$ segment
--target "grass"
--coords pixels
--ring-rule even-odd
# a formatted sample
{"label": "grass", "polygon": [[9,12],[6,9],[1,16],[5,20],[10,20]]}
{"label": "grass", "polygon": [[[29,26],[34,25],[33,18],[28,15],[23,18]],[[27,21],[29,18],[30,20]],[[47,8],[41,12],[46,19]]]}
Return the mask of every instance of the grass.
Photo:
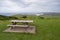
{"label": "grass", "polygon": [[23,33],[6,33],[1,31],[3,31],[7,28],[6,24],[7,25],[11,23],[7,20],[5,21],[0,21],[0,40],[60,40],[60,18],[52,19],[46,19],[48,18],[44,19],[41,19],[37,17],[33,17],[31,18],[31,17],[29,18],[35,20],[34,21],[34,23],[36,27],[36,34],[31,34],[27,33],[29,34]]}

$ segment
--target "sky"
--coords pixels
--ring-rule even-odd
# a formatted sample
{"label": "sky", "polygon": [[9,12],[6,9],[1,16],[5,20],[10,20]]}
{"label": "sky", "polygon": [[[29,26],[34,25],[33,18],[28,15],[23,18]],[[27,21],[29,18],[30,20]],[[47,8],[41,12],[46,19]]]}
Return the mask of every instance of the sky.
{"label": "sky", "polygon": [[33,13],[40,12],[60,12],[60,0],[0,0],[0,13],[22,13],[29,12],[27,13],[31,12]]}

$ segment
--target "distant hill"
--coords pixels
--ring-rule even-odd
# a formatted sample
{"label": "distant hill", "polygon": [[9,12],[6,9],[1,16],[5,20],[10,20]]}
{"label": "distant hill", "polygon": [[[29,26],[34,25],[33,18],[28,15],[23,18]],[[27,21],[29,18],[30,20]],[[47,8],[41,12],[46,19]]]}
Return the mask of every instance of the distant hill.
{"label": "distant hill", "polygon": [[32,13],[28,14],[30,13],[20,14],[16,14],[12,16],[20,16],[25,15],[30,16],[38,14],[42,14],[43,13],[44,16],[60,16],[60,13],[56,12],[42,12],[40,13]]}
{"label": "distant hill", "polygon": [[16,16],[19,17],[24,15],[31,16],[38,14],[42,14],[43,13],[44,16],[60,16],[60,13],[59,12],[40,12],[38,13],[0,13],[0,17],[2,14],[3,16],[6,15],[5,17],[9,17],[14,18],[11,16],[15,16],[14,17]]}
{"label": "distant hill", "polygon": [[46,16],[60,16],[60,13],[52,12],[48,12],[43,14]]}
{"label": "distant hill", "polygon": [[19,19],[17,17],[9,16],[0,15],[0,20],[6,20],[15,19]]}

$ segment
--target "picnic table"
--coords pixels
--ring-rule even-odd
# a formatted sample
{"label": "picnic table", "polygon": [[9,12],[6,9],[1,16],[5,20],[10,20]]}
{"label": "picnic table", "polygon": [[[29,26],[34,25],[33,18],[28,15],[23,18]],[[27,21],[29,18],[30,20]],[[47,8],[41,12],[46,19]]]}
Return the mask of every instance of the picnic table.
{"label": "picnic table", "polygon": [[[25,28],[30,26],[28,24],[33,22],[33,20],[11,20],[10,23],[11,21],[12,25],[7,25],[10,27],[11,27],[12,30],[14,27],[25,27]],[[25,23],[22,25],[17,25],[17,23]]]}

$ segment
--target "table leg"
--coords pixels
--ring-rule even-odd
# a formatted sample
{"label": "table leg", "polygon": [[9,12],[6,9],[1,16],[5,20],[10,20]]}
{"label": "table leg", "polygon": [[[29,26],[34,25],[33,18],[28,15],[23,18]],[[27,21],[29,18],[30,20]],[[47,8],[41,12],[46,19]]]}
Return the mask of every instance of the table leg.
{"label": "table leg", "polygon": [[12,22],[13,26],[14,25],[18,24],[16,22]]}
{"label": "table leg", "polygon": [[13,26],[11,26],[11,29],[13,29]]}

